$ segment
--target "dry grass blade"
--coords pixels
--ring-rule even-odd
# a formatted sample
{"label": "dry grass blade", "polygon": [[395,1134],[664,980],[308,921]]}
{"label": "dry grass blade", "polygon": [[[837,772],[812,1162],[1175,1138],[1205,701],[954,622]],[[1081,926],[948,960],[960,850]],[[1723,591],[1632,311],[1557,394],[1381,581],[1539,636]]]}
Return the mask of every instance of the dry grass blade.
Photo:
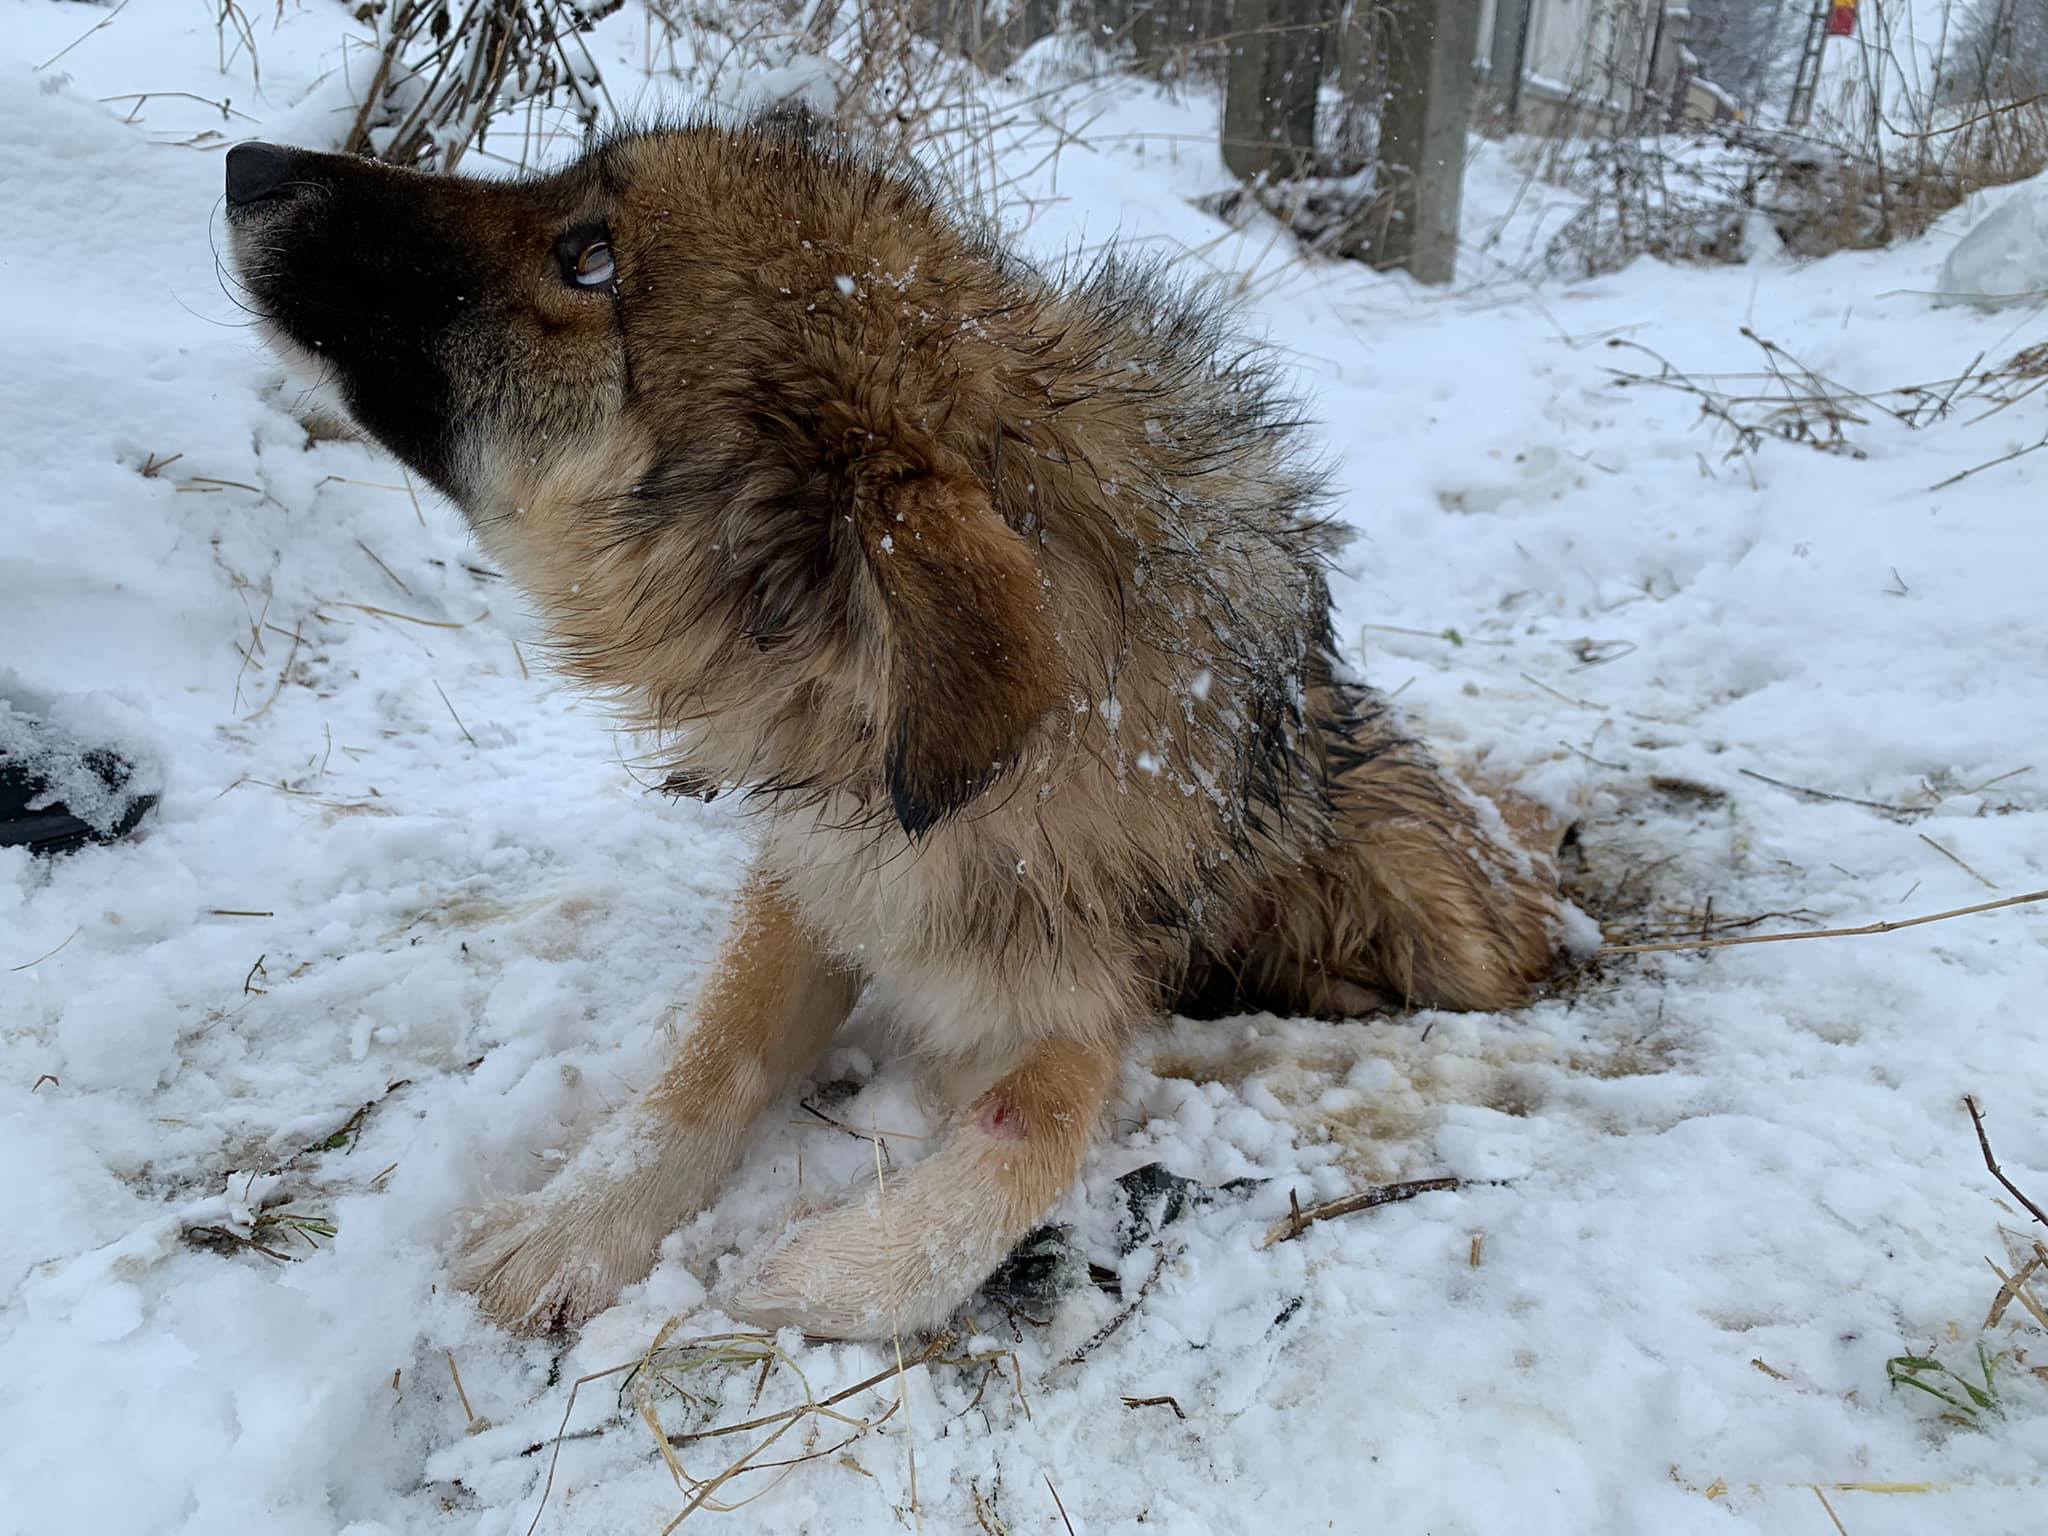
{"label": "dry grass blade", "polygon": [[1974,869],[1958,855],[1941,843],[1923,833],[1917,834],[1920,840],[1958,866],[1985,887],[1994,891],[1999,889],[1996,883],[1990,880]]}
{"label": "dry grass blade", "polygon": [[303,618],[295,624],[291,637],[291,646],[280,670],[277,686],[263,703],[249,715],[244,717],[245,722],[261,718],[277,701],[290,681],[291,670],[302,643]]}
{"label": "dry grass blade", "polygon": [[426,627],[454,630],[464,628],[480,622],[489,616],[490,610],[487,608],[473,619],[468,621],[442,621],[418,617],[378,606],[338,600],[331,605],[366,613],[374,616],[397,620]]}
{"label": "dry grass blade", "polygon": [[453,1384],[465,1417],[466,1432],[473,1435],[490,1428],[490,1421],[477,1415],[467,1395],[453,1352],[448,1350],[446,1356]]}
{"label": "dry grass blade", "polygon": [[2001,1288],[1988,1312],[1983,1328],[1987,1331],[1997,1326],[2002,1320],[2008,1307],[2016,1300],[2037,1320],[2044,1329],[2048,1329],[2048,1311],[2028,1293],[2026,1288],[2035,1272],[2048,1262],[2048,1250],[2041,1250],[2037,1244],[2036,1251],[2016,1273],[2008,1276],[1996,1262],[1987,1257],[1986,1262],[2001,1282]]}
{"label": "dry grass blade", "polygon": [[32,960],[8,967],[11,974],[29,969],[51,958],[68,946],[83,931],[80,924],[55,947]]}
{"label": "dry grass blade", "polygon": [[415,595],[407,583],[361,538],[354,540],[360,549],[407,598],[411,598]]}
{"label": "dry grass blade", "polygon": [[1056,1486],[1052,1482],[1049,1473],[1043,1474],[1049,1491],[1052,1495],[1064,1526],[1069,1536],[1074,1536],[1074,1530]]}
{"label": "dry grass blade", "polygon": [[1011,1536],[1009,1529],[986,1501],[978,1485],[969,1482],[977,1521],[986,1536]]}
{"label": "dry grass blade", "polygon": [[477,746],[475,739],[457,713],[452,703],[436,679],[434,685],[452,719],[467,742],[473,747]]}
{"label": "dry grass blade", "polygon": [[[664,1536],[702,1508],[724,1513],[739,1508],[766,1494],[799,1465],[835,1456],[908,1407],[904,1381],[908,1369],[938,1357],[951,1342],[950,1334],[933,1340],[915,1356],[905,1357],[898,1345],[896,1366],[821,1400],[815,1397],[801,1368],[766,1335],[725,1335],[694,1341],[664,1355],[651,1348],[635,1378],[635,1403],[654,1435],[672,1474],[692,1495],[687,1505],[664,1530]],[[679,1434],[664,1434],[647,1393],[646,1382],[679,1368],[690,1369],[699,1363],[750,1364],[756,1359],[784,1366],[801,1384],[805,1400],[791,1408],[736,1424]],[[709,1478],[695,1479],[683,1468],[674,1451],[695,1442],[758,1430],[769,1432]],[[829,1446],[817,1447],[814,1435],[800,1454],[773,1461],[761,1461],[761,1455],[799,1424],[828,1418],[846,1426],[850,1432]],[[839,1411],[835,1405],[892,1378],[899,1382],[898,1398],[873,1417],[861,1419]],[[744,1498],[727,1503],[715,1500],[719,1489],[743,1474],[773,1471],[782,1474]]]}
{"label": "dry grass blade", "polygon": [[1901,920],[1882,921],[1858,927],[1825,929],[1761,935],[1746,935],[1634,944],[1605,945],[1597,952],[1600,956],[1687,951],[1801,940],[1838,938],[1875,935],[2026,904],[2048,901],[2048,889]]}
{"label": "dry grass blade", "polygon": [[[898,1377],[905,1371],[938,1358],[953,1341],[952,1335],[940,1335],[915,1354],[823,1399],[816,1401],[815,1408],[828,1408]],[[752,1431],[812,1411],[813,1404],[807,1403],[786,1410],[757,1417],[740,1423],[668,1435],[670,1445],[681,1447],[703,1440]]]}

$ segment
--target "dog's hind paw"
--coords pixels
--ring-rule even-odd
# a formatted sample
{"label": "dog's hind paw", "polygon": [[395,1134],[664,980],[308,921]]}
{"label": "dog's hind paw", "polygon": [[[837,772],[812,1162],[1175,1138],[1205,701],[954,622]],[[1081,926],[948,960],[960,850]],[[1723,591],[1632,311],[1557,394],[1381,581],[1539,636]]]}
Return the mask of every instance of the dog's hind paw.
{"label": "dog's hind paw", "polygon": [[944,1325],[1002,1257],[1000,1250],[989,1258],[962,1233],[944,1231],[944,1225],[918,1227],[907,1211],[890,1211],[891,1221],[883,1222],[872,1198],[840,1206],[803,1225],[756,1268],[723,1305],[733,1317],[764,1327],[795,1326],[818,1338],[882,1339],[931,1331]]}
{"label": "dog's hind paw", "polygon": [[613,1304],[622,1288],[645,1277],[652,1267],[661,1234],[643,1230],[629,1217],[622,1219],[601,1199],[566,1197],[545,1190],[498,1203],[479,1217],[457,1263],[458,1284],[475,1294],[485,1314],[502,1326],[521,1333],[546,1333],[575,1327]]}

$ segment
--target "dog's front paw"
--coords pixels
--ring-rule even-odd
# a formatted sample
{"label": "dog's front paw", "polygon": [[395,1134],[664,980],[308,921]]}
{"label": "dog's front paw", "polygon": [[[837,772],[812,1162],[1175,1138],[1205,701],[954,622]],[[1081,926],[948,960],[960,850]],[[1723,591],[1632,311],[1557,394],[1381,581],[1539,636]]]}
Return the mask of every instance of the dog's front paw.
{"label": "dog's front paw", "polygon": [[562,1194],[551,1188],[498,1203],[479,1217],[458,1261],[458,1283],[476,1295],[485,1313],[502,1326],[517,1332],[541,1333],[575,1327],[610,1306],[624,1287],[644,1277],[651,1269],[663,1232],[655,1231],[606,1199]]}
{"label": "dog's front paw", "polygon": [[922,1208],[913,1196],[889,1190],[884,1204],[871,1197],[834,1208],[802,1226],[762,1262],[726,1303],[726,1310],[738,1318],[770,1329],[793,1325],[818,1338],[881,1339],[935,1330],[946,1323],[1003,1256],[1000,1237],[985,1240],[958,1220]]}

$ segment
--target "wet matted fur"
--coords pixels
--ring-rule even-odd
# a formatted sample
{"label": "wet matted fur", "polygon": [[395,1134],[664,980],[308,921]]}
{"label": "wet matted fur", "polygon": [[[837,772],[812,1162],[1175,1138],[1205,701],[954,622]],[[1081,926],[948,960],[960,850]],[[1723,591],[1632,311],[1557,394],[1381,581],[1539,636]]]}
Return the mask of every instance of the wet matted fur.
{"label": "wet matted fur", "polygon": [[465,1277],[494,1316],[519,1327],[575,1323],[648,1271],[662,1236],[714,1197],[752,1120],[808,1070],[865,988],[963,1106],[939,1150],[888,1187],[798,1227],[727,1303],[738,1315],[834,1335],[880,1335],[940,1324],[1074,1179],[1135,1028],[1183,1002],[1341,1016],[1390,995],[1458,1009],[1512,1007],[1548,969],[1560,934],[1549,865],[1513,846],[1493,811],[1445,778],[1381,697],[1335,670],[1324,567],[1336,545],[1290,404],[1217,307],[1121,256],[1055,276],[1025,266],[918,180],[878,166],[802,121],[773,118],[738,127],[699,123],[620,135],[554,176],[505,183],[441,179],[332,156],[244,145],[229,159],[230,217],[238,273],[278,348],[324,367],[361,425],[460,504],[480,541],[539,602],[566,672],[613,697],[666,745],[675,789],[746,795],[758,822],[759,856],[692,1028],[659,1086],[605,1124],[554,1183],[482,1216],[465,1250]]}

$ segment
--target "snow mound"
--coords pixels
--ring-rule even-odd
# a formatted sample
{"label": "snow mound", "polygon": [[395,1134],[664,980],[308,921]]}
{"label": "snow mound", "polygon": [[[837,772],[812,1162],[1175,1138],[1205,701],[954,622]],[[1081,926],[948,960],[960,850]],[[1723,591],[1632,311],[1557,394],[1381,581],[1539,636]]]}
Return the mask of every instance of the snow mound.
{"label": "snow mound", "polygon": [[2048,302],[2048,173],[2015,187],[1995,208],[1960,238],[1942,266],[1937,287],[1944,303],[1969,303],[1988,308]]}

